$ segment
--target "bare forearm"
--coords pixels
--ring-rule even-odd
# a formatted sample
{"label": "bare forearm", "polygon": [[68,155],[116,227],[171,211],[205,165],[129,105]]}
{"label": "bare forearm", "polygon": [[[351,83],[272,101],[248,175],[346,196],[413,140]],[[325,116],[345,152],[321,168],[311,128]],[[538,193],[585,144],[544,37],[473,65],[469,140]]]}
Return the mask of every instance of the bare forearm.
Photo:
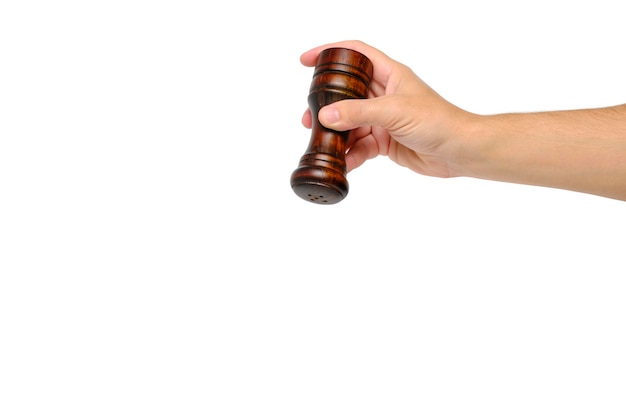
{"label": "bare forearm", "polygon": [[[467,149],[472,149],[465,155],[462,175],[495,180],[559,188],[626,200],[626,105],[596,109],[480,116],[472,123],[470,138],[466,141]],[[478,158],[467,156],[475,151]]]}

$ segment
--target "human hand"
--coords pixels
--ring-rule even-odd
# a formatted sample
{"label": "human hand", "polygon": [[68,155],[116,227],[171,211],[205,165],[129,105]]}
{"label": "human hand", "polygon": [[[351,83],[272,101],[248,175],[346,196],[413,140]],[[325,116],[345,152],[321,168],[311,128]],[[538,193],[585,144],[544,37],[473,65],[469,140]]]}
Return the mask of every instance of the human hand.
{"label": "human hand", "polygon": [[[374,69],[368,100],[342,100],[321,108],[318,116],[319,122],[328,128],[339,131],[352,130],[347,146],[346,163],[348,172],[379,155],[385,155],[398,164],[421,174],[439,177],[451,177],[460,175],[456,170],[455,160],[460,157],[463,147],[458,138],[460,126],[471,119],[472,115],[446,101],[424,82],[408,67],[390,58],[380,51],[360,41],[345,41],[316,47],[302,54],[300,60],[303,65],[313,67],[321,50],[333,47],[345,47],[361,52],[372,61]],[[301,121],[307,129],[312,127],[311,111],[307,108]]]}

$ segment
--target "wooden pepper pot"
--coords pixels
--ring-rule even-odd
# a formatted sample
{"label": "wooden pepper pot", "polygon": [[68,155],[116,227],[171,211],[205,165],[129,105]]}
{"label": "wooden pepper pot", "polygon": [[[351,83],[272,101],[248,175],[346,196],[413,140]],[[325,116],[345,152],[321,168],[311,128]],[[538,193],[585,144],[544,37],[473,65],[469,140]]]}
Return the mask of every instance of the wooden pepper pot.
{"label": "wooden pepper pot", "polygon": [[291,175],[291,186],[296,195],[308,201],[319,204],[334,204],[344,199],[348,193],[349,187],[347,179],[345,156],[350,131],[336,131],[322,126],[317,117],[319,110],[324,106],[343,99],[366,99],[373,72],[373,65],[365,55],[347,48],[330,48],[321,52],[317,60],[308,98],[308,102],[312,117],[312,126],[310,142],[297,167]]}

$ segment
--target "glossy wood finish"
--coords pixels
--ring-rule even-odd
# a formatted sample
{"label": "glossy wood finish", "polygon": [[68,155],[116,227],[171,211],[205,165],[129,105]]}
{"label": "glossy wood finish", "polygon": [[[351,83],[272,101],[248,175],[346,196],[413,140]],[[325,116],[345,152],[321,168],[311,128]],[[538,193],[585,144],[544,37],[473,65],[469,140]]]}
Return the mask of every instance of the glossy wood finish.
{"label": "glossy wood finish", "polygon": [[313,121],[310,140],[307,150],[301,158],[298,166],[291,176],[291,187],[299,197],[317,204],[334,204],[344,199],[348,193],[349,187],[346,170],[345,155],[349,131],[340,132],[326,128],[319,123],[317,116],[320,109],[324,106],[343,99],[365,99],[373,73],[373,65],[367,57],[356,51],[344,48],[330,48],[321,52],[318,58],[310,88],[308,102]]}

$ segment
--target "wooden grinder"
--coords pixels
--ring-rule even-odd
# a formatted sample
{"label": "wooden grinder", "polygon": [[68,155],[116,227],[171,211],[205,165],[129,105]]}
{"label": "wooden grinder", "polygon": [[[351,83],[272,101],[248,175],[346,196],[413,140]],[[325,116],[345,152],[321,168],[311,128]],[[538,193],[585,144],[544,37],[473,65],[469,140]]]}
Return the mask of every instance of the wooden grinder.
{"label": "wooden grinder", "polygon": [[366,56],[354,50],[343,48],[330,48],[321,52],[318,58],[309,92],[308,101],[312,116],[312,125],[311,138],[305,154],[301,157],[298,168],[291,174],[291,186],[295,193],[303,199],[320,204],[334,204],[344,199],[348,192],[348,186],[345,156],[348,138],[350,131],[335,131],[322,126],[317,117],[319,110],[324,106],[343,99],[366,99],[373,72],[373,65]]}

